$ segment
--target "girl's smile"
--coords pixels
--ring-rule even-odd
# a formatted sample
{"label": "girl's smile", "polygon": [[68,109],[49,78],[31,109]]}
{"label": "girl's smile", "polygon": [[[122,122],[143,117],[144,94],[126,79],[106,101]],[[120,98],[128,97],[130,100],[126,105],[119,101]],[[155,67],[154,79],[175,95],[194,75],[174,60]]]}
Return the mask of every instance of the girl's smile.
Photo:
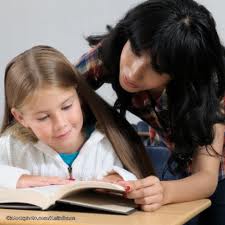
{"label": "girl's smile", "polygon": [[58,135],[54,138],[58,139],[62,139],[60,140],[65,139],[66,139],[70,136],[72,129],[71,129],[67,131],[66,131],[61,134]]}

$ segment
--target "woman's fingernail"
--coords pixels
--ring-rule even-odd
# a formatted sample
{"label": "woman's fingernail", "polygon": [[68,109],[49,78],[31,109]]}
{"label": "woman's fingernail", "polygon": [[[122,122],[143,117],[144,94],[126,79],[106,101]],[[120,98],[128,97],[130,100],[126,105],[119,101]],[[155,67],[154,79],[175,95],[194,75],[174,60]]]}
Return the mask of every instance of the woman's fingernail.
{"label": "woman's fingernail", "polygon": [[130,186],[126,186],[125,188],[125,192],[128,193],[130,191],[131,187]]}

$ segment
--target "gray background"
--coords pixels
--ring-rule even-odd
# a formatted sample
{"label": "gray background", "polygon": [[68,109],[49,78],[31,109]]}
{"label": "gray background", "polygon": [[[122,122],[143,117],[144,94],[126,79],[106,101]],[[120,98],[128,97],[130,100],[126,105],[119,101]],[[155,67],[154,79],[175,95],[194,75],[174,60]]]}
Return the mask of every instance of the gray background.
{"label": "gray background", "polygon": [[[141,0],[0,0],[0,26],[1,32],[0,53],[0,125],[2,120],[4,96],[3,95],[3,86],[4,70],[8,61],[22,51],[35,45],[42,44],[53,46],[64,53],[73,63],[77,61],[80,56],[89,49],[84,37],[90,34],[100,34],[105,32],[105,25],[108,24],[114,25],[126,12],[130,8],[143,1]],[[225,37],[225,13],[224,15],[225,4],[225,0],[197,0],[206,6],[212,13],[217,23],[217,29],[224,43]],[[113,102],[116,96],[107,84],[98,91],[108,102]],[[132,122],[136,122],[137,118],[129,114],[128,119]]]}

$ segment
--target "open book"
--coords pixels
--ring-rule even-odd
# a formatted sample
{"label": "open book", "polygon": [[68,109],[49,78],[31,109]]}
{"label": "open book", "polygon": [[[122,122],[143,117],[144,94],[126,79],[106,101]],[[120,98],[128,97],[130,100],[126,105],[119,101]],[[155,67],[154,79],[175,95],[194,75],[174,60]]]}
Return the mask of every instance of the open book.
{"label": "open book", "polygon": [[7,208],[40,209],[44,210],[51,209],[55,206],[59,204],[67,204],[79,206],[123,214],[129,214],[135,210],[136,206],[132,200],[127,199],[123,197],[124,189],[122,186],[115,184],[99,181],[75,181],[71,184],[61,185],[52,185],[48,186],[40,187],[17,189],[0,188],[0,208]]}

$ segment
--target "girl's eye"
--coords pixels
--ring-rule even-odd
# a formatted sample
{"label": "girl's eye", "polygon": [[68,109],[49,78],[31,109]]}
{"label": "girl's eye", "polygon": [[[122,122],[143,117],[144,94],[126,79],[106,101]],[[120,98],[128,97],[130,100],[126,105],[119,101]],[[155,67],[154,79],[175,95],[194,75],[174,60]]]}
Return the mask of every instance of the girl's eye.
{"label": "girl's eye", "polygon": [[72,104],[71,104],[69,105],[68,105],[64,107],[62,107],[62,110],[66,110],[70,108],[71,108]]}
{"label": "girl's eye", "polygon": [[37,119],[38,121],[42,121],[46,120],[49,116],[45,116]]}

